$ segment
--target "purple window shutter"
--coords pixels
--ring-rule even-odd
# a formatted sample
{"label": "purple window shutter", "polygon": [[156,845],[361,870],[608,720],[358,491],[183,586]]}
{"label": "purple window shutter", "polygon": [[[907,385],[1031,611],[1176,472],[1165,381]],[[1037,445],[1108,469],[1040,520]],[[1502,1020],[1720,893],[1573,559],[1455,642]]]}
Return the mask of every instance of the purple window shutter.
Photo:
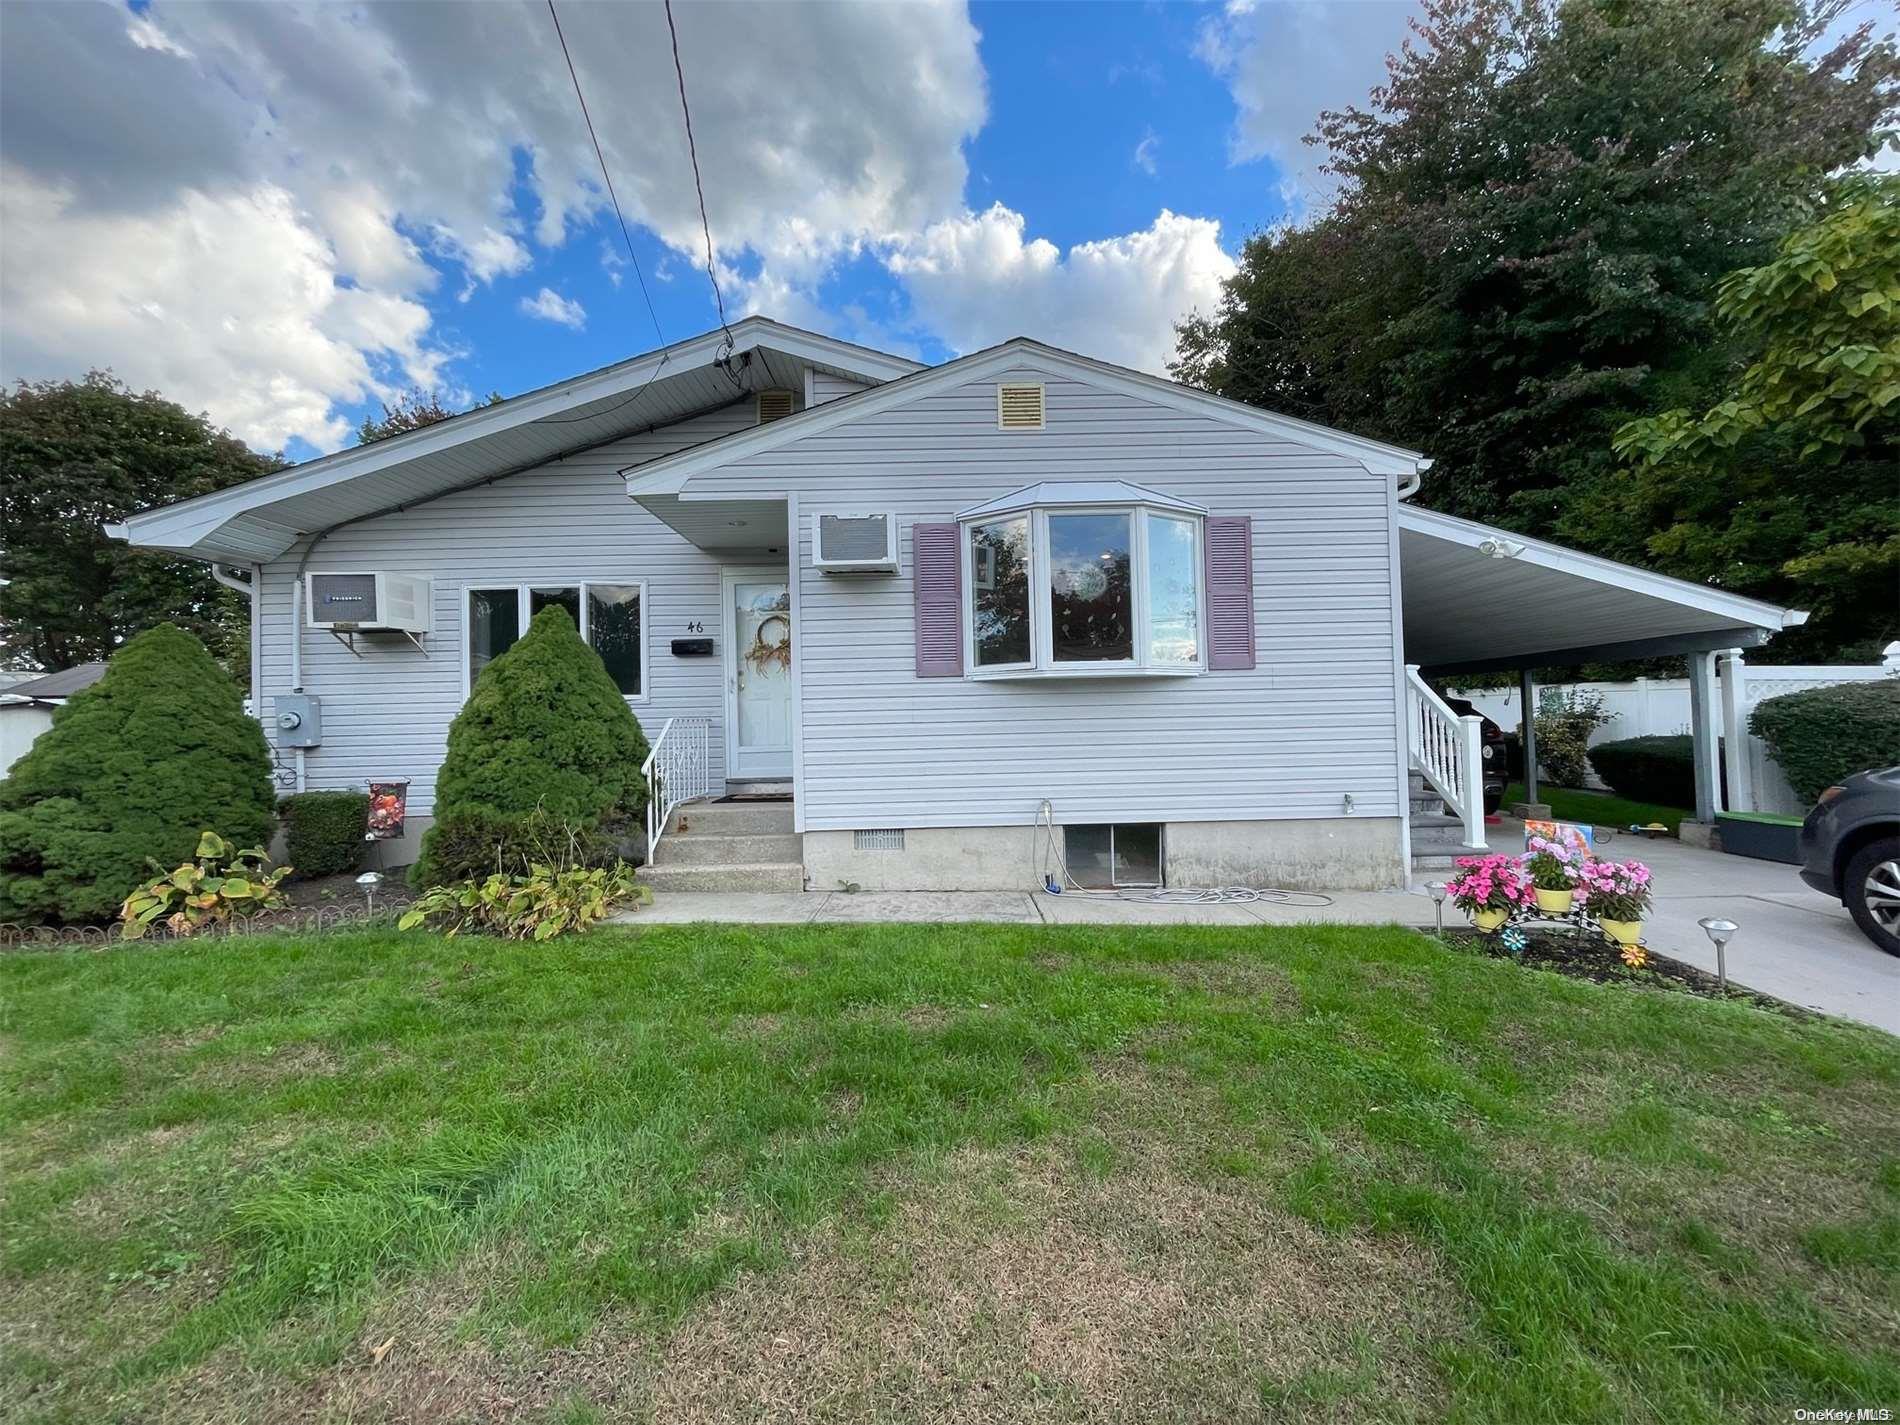
{"label": "purple window shutter", "polygon": [[921,677],[962,676],[962,611],[959,525],[952,523],[919,523],[912,525],[912,543],[915,620],[916,676]]}
{"label": "purple window shutter", "polygon": [[1252,669],[1255,665],[1251,539],[1251,520],[1247,517],[1208,517],[1204,529],[1209,661],[1209,669]]}

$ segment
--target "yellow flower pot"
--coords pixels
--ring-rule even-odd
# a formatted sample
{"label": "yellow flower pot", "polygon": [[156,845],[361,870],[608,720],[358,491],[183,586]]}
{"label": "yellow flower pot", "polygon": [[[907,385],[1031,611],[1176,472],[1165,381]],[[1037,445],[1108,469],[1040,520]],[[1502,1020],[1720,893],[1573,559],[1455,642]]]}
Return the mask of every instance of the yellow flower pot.
{"label": "yellow flower pot", "polygon": [[1471,913],[1470,917],[1474,926],[1482,933],[1492,933],[1502,926],[1508,918],[1509,910],[1497,909],[1481,909]]}
{"label": "yellow flower pot", "polygon": [[1620,946],[1634,945],[1640,941],[1644,922],[1640,920],[1626,921],[1605,918],[1598,922],[1608,938]]}
{"label": "yellow flower pot", "polygon": [[1572,907],[1574,896],[1574,891],[1568,888],[1557,890],[1548,890],[1541,888],[1534,888],[1534,897],[1539,910],[1548,916],[1562,916],[1568,914]]}

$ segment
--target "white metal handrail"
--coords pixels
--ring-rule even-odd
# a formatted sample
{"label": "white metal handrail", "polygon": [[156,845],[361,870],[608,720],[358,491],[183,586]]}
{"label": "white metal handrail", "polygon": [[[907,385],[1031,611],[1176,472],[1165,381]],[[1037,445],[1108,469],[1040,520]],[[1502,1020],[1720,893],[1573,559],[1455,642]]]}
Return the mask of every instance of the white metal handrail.
{"label": "white metal handrail", "polygon": [[712,719],[687,717],[667,719],[640,770],[648,785],[647,825],[648,835],[647,862],[654,864],[657,850],[673,812],[682,804],[714,795],[710,754]]}
{"label": "white metal handrail", "polygon": [[1416,665],[1407,665],[1408,701],[1407,718],[1410,767],[1424,776],[1452,813],[1462,818],[1464,845],[1474,848],[1485,848],[1482,752],[1482,718],[1475,715],[1460,716],[1443,701],[1422,678]]}

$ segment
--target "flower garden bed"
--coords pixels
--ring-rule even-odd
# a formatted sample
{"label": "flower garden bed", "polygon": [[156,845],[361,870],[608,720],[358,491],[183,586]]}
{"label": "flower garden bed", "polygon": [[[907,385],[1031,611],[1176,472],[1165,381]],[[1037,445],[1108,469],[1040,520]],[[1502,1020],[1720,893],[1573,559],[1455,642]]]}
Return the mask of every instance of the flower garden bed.
{"label": "flower garden bed", "polygon": [[1601,935],[1555,929],[1526,931],[1523,949],[1513,952],[1499,937],[1464,928],[1447,930],[1440,939],[1450,947],[1602,984],[1615,984],[1688,993],[1707,999],[1721,999],[1749,1003],[1803,1020],[1821,1018],[1816,1012],[1732,983],[1724,994],[1713,974],[1650,950],[1642,968],[1632,968],[1624,962],[1621,949]]}

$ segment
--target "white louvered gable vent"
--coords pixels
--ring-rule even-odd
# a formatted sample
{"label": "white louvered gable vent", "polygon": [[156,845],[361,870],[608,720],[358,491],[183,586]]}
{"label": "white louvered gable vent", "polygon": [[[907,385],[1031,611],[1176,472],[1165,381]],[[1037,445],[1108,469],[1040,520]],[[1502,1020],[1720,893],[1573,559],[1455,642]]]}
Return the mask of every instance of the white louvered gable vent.
{"label": "white louvered gable vent", "polygon": [[1040,383],[998,383],[999,428],[1007,430],[1038,430],[1044,428],[1045,421],[1044,400],[1044,386]]}
{"label": "white louvered gable vent", "polygon": [[794,393],[787,389],[770,389],[759,392],[757,399],[757,418],[760,425],[787,417],[794,412]]}

